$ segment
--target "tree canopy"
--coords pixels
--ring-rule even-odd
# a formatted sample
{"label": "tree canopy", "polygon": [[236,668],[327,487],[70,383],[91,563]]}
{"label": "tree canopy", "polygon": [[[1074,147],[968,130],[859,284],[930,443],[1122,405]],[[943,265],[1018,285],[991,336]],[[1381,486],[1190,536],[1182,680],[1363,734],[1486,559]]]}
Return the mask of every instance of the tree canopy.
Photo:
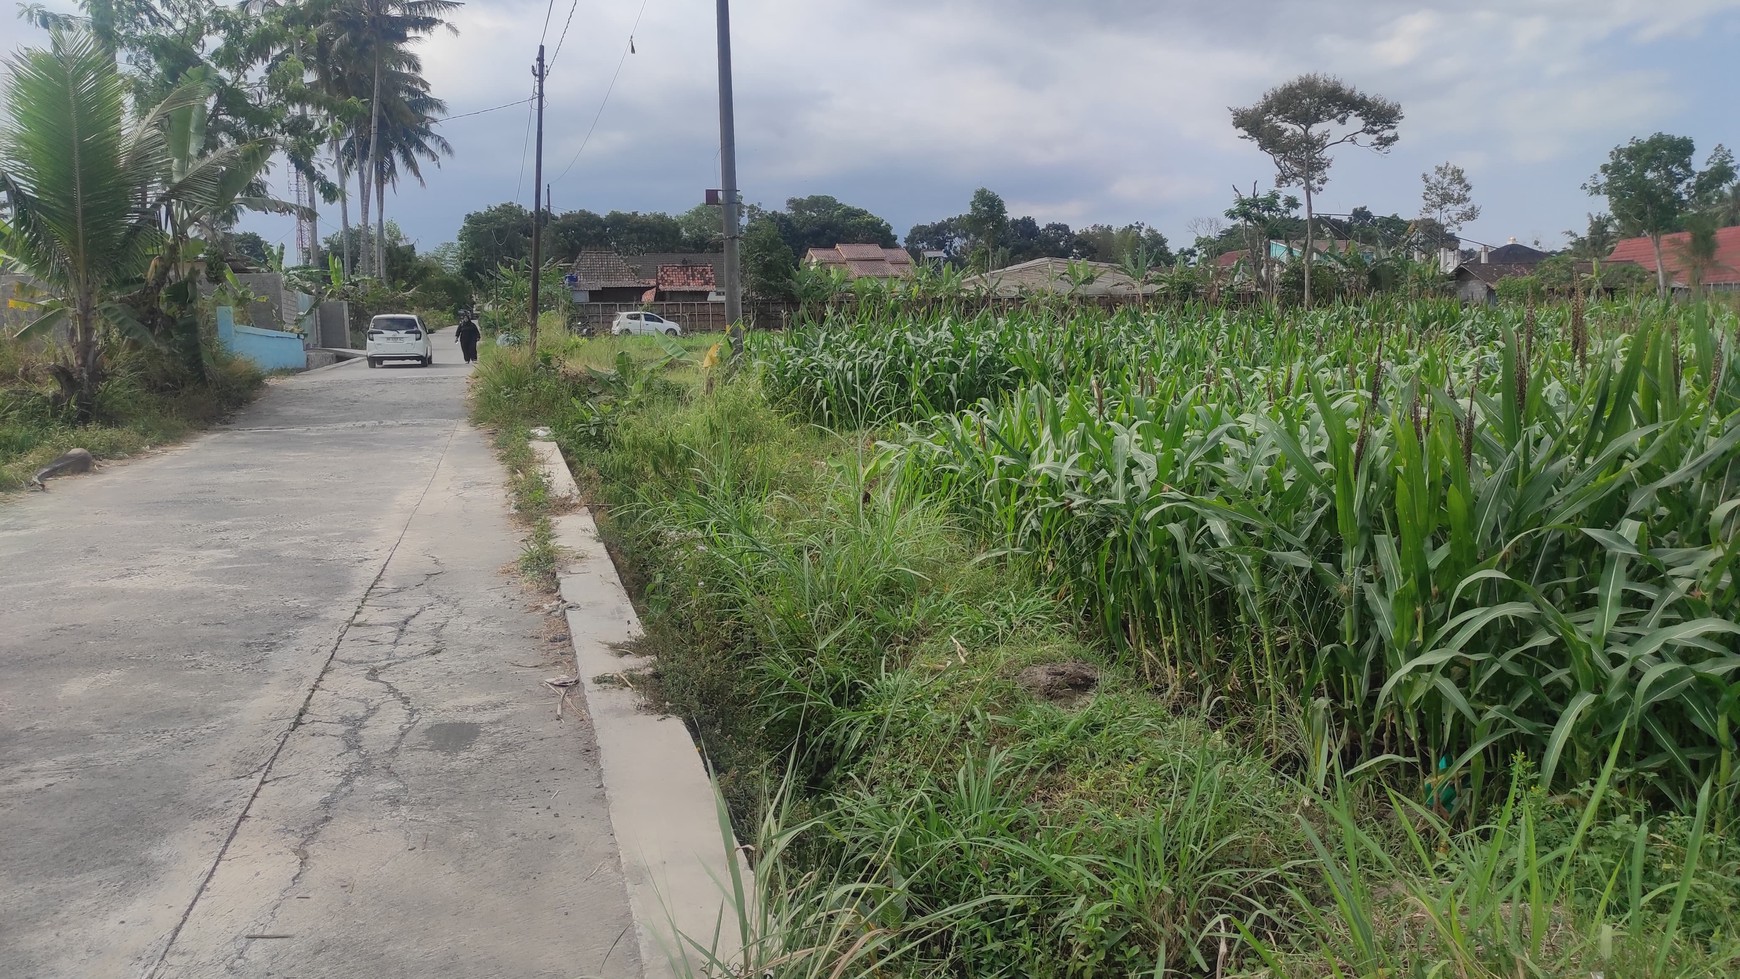
{"label": "tree canopy", "polygon": [[1649,236],[1656,256],[1658,292],[1666,296],[1668,283],[1662,248],[1662,236],[1682,230],[1688,215],[1696,209],[1716,206],[1736,175],[1734,157],[1720,144],[1712,151],[1703,170],[1694,168],[1694,140],[1659,132],[1645,139],[1635,138],[1611,151],[1608,160],[1584,186],[1591,195],[1607,197],[1612,215],[1622,233]]}
{"label": "tree canopy", "polygon": [[886,247],[895,247],[898,242],[891,225],[887,221],[860,207],[844,203],[828,194],[789,198],[783,211],[764,212],[778,230],[782,238],[795,255],[801,256],[811,247],[831,247],[843,243],[877,244]]}
{"label": "tree canopy", "polygon": [[1461,166],[1446,162],[1435,167],[1432,171],[1422,174],[1422,216],[1432,218],[1450,234],[1458,233],[1464,225],[1478,219],[1482,209],[1472,201],[1472,186]]}
{"label": "tree canopy", "polygon": [[1306,211],[1304,302],[1311,303],[1312,221],[1314,212],[1313,195],[1325,188],[1332,161],[1330,150],[1342,145],[1363,146],[1380,153],[1387,152],[1398,140],[1397,129],[1404,115],[1398,102],[1361,92],[1337,78],[1315,73],[1301,76],[1266,92],[1253,106],[1229,109],[1240,137],[1256,144],[1275,163],[1278,186],[1300,186],[1304,192]]}

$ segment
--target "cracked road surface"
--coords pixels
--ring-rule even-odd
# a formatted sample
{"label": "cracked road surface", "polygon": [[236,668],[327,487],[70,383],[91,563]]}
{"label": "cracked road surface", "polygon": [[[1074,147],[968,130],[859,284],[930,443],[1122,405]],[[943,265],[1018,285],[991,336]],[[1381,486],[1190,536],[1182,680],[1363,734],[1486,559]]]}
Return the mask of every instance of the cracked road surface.
{"label": "cracked road surface", "polygon": [[501,472],[484,435],[463,421],[467,369],[448,335],[437,338],[435,368],[342,368],[282,381],[231,424],[181,447],[0,502],[0,975],[22,979],[215,976],[451,979],[639,976],[637,949],[589,728],[572,698],[557,720],[555,694],[541,681],[573,671],[570,645],[547,637],[536,603],[504,571],[519,554]]}

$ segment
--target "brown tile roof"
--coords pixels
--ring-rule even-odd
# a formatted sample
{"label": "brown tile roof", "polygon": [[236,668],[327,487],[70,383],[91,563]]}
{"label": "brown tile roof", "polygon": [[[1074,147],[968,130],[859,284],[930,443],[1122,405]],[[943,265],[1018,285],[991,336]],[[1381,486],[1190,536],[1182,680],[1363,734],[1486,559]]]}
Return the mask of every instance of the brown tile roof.
{"label": "brown tile roof", "polygon": [[667,291],[712,291],[715,287],[715,269],[709,265],[675,265],[659,265],[656,272],[657,289]]}
{"label": "brown tile roof", "polygon": [[915,267],[911,257],[905,250],[872,244],[846,243],[829,248],[813,247],[806,252],[805,264],[844,267],[851,278],[900,278],[913,275]]}
{"label": "brown tile roof", "polygon": [[[1713,266],[1705,271],[1702,282],[1706,285],[1740,285],[1740,225],[1717,230],[1717,251]],[[1663,263],[1673,284],[1682,287],[1689,285],[1688,266],[1684,253],[1690,234],[1682,232],[1664,236],[1662,240]],[[1656,271],[1655,252],[1648,236],[1620,241],[1607,259],[1608,263],[1630,262],[1641,266],[1653,275]]]}
{"label": "brown tile roof", "polygon": [[1530,275],[1537,269],[1535,263],[1493,263],[1465,262],[1456,269],[1454,276],[1461,280],[1465,275],[1490,285],[1507,278]]}
{"label": "brown tile roof", "polygon": [[655,280],[660,267],[673,265],[692,266],[705,266],[714,269],[715,281],[722,281],[723,255],[719,253],[694,253],[650,253],[639,255],[623,256],[623,261],[644,280]]}
{"label": "brown tile roof", "polygon": [[1094,272],[1094,281],[1078,287],[1072,286],[1069,277],[1071,260],[1048,257],[1036,259],[969,277],[963,282],[967,287],[1001,297],[1011,297],[1023,294],[1045,292],[1093,297],[1112,296],[1134,296],[1144,291],[1151,292],[1157,288],[1150,283],[1144,290],[1116,265],[1100,262],[1075,262],[1076,267]]}
{"label": "brown tile roof", "polygon": [[575,261],[574,270],[581,288],[591,290],[655,285],[655,278],[640,275],[611,250],[582,251]]}

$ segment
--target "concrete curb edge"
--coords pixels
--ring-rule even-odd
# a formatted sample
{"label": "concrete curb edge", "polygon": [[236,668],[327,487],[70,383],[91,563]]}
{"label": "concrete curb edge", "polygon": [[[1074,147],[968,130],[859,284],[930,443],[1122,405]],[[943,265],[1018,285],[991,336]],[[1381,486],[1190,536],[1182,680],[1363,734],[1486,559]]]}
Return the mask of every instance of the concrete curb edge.
{"label": "concrete curb edge", "polygon": [[[588,509],[584,507],[552,518],[556,543],[564,555],[557,577],[586,708],[593,726],[612,830],[618,846],[645,979],[684,979],[705,974],[700,961],[680,944],[679,933],[704,942],[719,934],[718,959],[729,962],[738,952],[737,912],[730,898],[730,860],[736,859],[748,892],[753,893],[747,865],[733,840],[729,846],[719,826],[717,797],[697,746],[681,719],[652,712],[634,685],[630,675],[651,665],[650,658],[626,654],[624,645],[642,636],[641,624]],[[533,446],[552,475],[552,494],[575,483],[559,451],[544,452]]]}

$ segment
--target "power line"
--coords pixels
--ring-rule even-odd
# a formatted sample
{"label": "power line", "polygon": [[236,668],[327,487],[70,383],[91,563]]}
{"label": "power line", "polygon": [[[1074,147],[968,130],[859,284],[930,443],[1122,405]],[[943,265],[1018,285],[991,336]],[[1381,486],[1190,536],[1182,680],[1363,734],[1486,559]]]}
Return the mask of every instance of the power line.
{"label": "power line", "polygon": [[526,100],[528,107],[528,116],[526,132],[522,150],[522,166],[516,186],[515,201],[519,200],[523,189],[525,170],[526,155],[529,149],[533,117],[536,108],[531,104],[536,100],[536,95]]}
{"label": "power line", "polygon": [[552,18],[555,0],[549,0],[546,16],[546,20],[540,36],[540,45],[547,39],[548,28]]}
{"label": "power line", "polygon": [[561,52],[573,20],[577,8],[578,0],[572,0],[570,10],[564,28],[554,52],[550,58],[547,70],[553,68]]}
{"label": "power line", "polygon": [[630,32],[630,36],[598,110],[587,133],[572,160],[554,182],[560,182],[577,162],[594,133],[611,96],[618,78],[629,54],[633,52],[633,38],[646,8],[647,0],[643,0],[639,11]]}
{"label": "power line", "polygon": [[436,122],[436,126],[453,121],[517,106],[531,102],[534,97],[527,98],[485,109],[481,109],[452,116],[448,116]]}

